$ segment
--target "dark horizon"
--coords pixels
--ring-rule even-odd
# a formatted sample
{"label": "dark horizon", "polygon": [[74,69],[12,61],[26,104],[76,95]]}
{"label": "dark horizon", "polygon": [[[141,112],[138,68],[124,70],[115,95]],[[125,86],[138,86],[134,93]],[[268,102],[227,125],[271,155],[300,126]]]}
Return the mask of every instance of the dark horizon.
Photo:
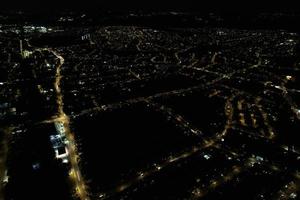
{"label": "dark horizon", "polygon": [[2,11],[20,10],[27,12],[40,13],[46,12],[69,11],[83,11],[87,12],[110,11],[118,11],[122,12],[133,11],[172,11],[195,12],[235,12],[239,13],[272,12],[299,12],[300,10],[296,3],[291,1],[277,2],[260,1],[256,0],[243,2],[234,0],[226,1],[226,2],[219,0],[201,2],[196,0],[174,1],[168,0],[160,1],[156,0],[150,1],[140,1],[132,0],[122,1],[118,0],[104,1],[97,1],[89,0],[72,2],[70,1],[62,1],[54,0],[45,2],[35,0],[31,0],[19,2],[16,0],[13,0],[2,3],[1,8]]}

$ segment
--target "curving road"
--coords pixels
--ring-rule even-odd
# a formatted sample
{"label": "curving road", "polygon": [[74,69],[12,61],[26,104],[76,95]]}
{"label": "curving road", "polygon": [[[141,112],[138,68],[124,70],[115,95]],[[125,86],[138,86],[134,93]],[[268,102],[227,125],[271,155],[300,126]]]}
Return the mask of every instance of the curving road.
{"label": "curving road", "polygon": [[76,194],[80,199],[81,200],[87,200],[91,199],[89,198],[85,183],[80,171],[80,169],[78,163],[78,159],[79,157],[77,153],[75,140],[74,135],[71,131],[70,126],[70,122],[69,118],[64,112],[64,108],[63,97],[60,86],[62,76],[61,73],[61,66],[63,65],[64,61],[63,57],[54,51],[50,49],[45,49],[47,50],[55,55],[59,60],[59,62],[56,67],[56,72],[54,86],[56,94],[56,100],[58,107],[57,115],[54,119],[47,121],[50,122],[55,122],[55,121],[63,123],[65,130],[66,137],[69,142],[67,146],[69,153],[69,160],[71,167],[69,174],[71,180],[74,185]]}

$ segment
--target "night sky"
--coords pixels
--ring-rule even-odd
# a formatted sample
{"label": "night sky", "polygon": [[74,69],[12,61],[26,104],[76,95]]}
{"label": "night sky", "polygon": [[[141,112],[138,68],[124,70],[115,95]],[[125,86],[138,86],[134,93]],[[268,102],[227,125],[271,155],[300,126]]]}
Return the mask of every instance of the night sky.
{"label": "night sky", "polygon": [[300,10],[295,1],[288,0],[282,1],[274,1],[254,0],[250,1],[224,0],[182,0],[178,1],[174,0],[122,0],[97,0],[99,1],[91,0],[77,1],[65,0],[26,0],[22,1],[18,0],[7,0],[1,2],[1,9],[22,9],[34,12],[44,11],[52,12],[66,9],[75,10],[119,10],[123,11],[132,10],[151,10],[155,11],[170,10],[195,11],[228,11],[245,12],[268,11],[294,11],[298,12]]}

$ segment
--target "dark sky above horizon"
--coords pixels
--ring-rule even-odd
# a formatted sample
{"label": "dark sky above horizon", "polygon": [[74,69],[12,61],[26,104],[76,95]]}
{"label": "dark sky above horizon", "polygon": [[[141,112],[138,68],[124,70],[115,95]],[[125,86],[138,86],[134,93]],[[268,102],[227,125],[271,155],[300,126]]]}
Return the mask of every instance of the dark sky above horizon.
{"label": "dark sky above horizon", "polygon": [[126,11],[129,10],[155,10],[159,11],[164,10],[203,11],[209,10],[246,12],[259,11],[293,11],[298,12],[300,9],[297,5],[296,1],[288,0],[283,1],[249,0],[200,0],[136,0],[72,0],[21,0],[2,0],[1,7],[3,9],[24,9],[30,11],[54,11],[66,9],[83,10],[90,10],[101,9]]}

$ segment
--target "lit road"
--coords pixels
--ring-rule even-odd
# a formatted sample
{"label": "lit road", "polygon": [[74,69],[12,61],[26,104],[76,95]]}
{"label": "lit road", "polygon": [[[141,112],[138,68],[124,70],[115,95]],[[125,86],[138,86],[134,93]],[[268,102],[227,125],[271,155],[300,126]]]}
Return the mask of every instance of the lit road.
{"label": "lit road", "polygon": [[55,122],[62,122],[64,126],[65,130],[65,134],[67,139],[69,142],[67,146],[69,153],[69,160],[71,167],[69,174],[72,182],[74,184],[75,190],[76,195],[82,200],[89,200],[89,197],[87,192],[85,183],[80,171],[80,169],[78,163],[78,159],[79,157],[77,153],[75,139],[73,133],[71,132],[70,125],[70,121],[68,116],[64,113],[64,108],[63,97],[60,86],[62,76],[61,73],[61,67],[64,63],[64,59],[54,51],[50,49],[45,49],[53,53],[59,60],[59,62],[56,67],[56,72],[54,86],[56,94],[56,100],[58,107],[57,116],[52,119],[47,121],[48,122],[50,123]]}
{"label": "lit road", "polygon": [[[217,148],[218,145],[227,134],[229,129],[232,128],[232,124],[233,108],[231,102],[234,97],[230,97],[224,107],[227,118],[227,121],[222,132],[211,137],[205,138],[202,140],[201,144],[194,146],[187,150],[174,155],[169,156],[168,158],[161,161],[153,164],[153,167],[145,170],[141,170],[136,176],[129,180],[124,181],[119,184],[112,190],[106,193],[101,194],[101,199],[106,199],[111,197],[116,194],[124,191],[129,188],[133,185],[138,183],[153,175],[154,174],[159,172],[169,166],[175,163],[178,163],[184,160],[209,148]],[[188,121],[181,116],[173,113],[171,109],[167,108],[148,100],[144,102],[146,102],[156,109],[156,110],[165,114],[173,118],[177,125],[182,128],[187,130],[194,135],[202,136],[202,132],[194,127],[190,126]],[[234,154],[234,151],[229,153]]]}

